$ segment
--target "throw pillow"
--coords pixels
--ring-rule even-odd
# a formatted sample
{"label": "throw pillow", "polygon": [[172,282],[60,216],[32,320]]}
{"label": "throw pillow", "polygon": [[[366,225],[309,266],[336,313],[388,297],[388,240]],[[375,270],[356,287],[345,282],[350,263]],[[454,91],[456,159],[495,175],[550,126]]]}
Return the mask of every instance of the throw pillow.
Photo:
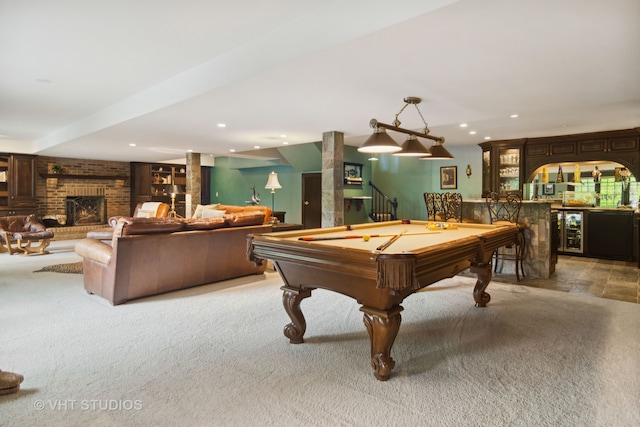
{"label": "throw pillow", "polygon": [[141,218],[151,218],[154,213],[154,212],[146,210],[139,209],[136,215],[136,217]]}
{"label": "throw pillow", "polygon": [[219,203],[215,203],[217,204],[203,205],[198,204],[192,216],[192,218],[202,218],[202,213],[205,208],[211,209],[213,210],[217,209],[220,205]]}
{"label": "throw pillow", "polygon": [[202,218],[219,218],[223,217],[226,212],[226,211],[222,210],[218,210],[205,208],[202,213]]}

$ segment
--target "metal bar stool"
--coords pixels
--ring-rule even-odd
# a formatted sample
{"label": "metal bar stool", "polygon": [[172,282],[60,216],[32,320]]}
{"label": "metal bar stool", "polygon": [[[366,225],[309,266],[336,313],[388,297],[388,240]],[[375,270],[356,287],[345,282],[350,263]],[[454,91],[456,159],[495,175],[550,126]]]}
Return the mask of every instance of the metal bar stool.
{"label": "metal bar stool", "polygon": [[[493,253],[494,267],[494,272],[497,272],[498,262],[500,259],[502,268],[502,263],[506,260],[515,262],[516,281],[520,281],[520,271],[525,278],[524,267],[525,244],[524,233],[524,227],[518,223],[519,215],[522,204],[522,197],[516,193],[511,193],[503,194],[492,192],[486,198],[486,202],[489,213],[491,224],[514,224],[518,226],[518,231],[516,239],[513,243],[497,249]],[[512,248],[516,253],[511,253],[504,250],[506,248]]]}
{"label": "metal bar stool", "polygon": [[427,212],[427,220],[432,221],[445,221],[446,216],[443,195],[440,193],[425,192],[423,195]]}

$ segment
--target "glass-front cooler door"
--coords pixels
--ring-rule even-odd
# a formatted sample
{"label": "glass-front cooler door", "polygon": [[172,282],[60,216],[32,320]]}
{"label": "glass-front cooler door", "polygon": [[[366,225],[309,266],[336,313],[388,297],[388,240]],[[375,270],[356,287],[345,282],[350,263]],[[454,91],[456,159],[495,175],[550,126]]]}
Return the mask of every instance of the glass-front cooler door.
{"label": "glass-front cooler door", "polygon": [[564,212],[563,231],[563,252],[583,253],[583,211],[576,212],[566,211]]}

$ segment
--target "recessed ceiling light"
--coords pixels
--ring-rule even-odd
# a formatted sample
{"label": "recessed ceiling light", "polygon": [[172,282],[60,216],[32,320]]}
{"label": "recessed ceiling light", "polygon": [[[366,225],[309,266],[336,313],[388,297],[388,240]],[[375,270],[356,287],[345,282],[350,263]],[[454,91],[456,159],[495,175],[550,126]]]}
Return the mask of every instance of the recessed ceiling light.
{"label": "recessed ceiling light", "polygon": [[283,141],[282,143],[283,145],[287,145],[290,143],[287,141]]}
{"label": "recessed ceiling light", "polygon": [[280,137],[283,138],[287,138],[287,134],[281,134]]}
{"label": "recessed ceiling light", "polygon": [[260,149],[260,146],[259,145],[255,145],[254,148],[255,149]]}
{"label": "recessed ceiling light", "polygon": [[226,126],[227,125],[223,123],[219,123],[216,125],[220,128],[225,128]]}
{"label": "recessed ceiling light", "polygon": [[492,138],[489,136],[485,136],[484,138],[485,140],[489,140]]}
{"label": "recessed ceiling light", "polygon": [[130,143],[129,146],[134,147],[137,145],[134,143]]}
{"label": "recessed ceiling light", "polygon": [[475,135],[476,133],[476,131],[470,131],[469,134],[471,135]]}
{"label": "recessed ceiling light", "polygon": [[465,123],[461,123],[459,126],[462,128],[466,128],[468,125]]}
{"label": "recessed ceiling light", "polygon": [[512,114],[511,113],[510,118],[518,118],[518,114]]}
{"label": "recessed ceiling light", "polygon": [[193,152],[193,150],[192,149],[188,149],[187,152]]}
{"label": "recessed ceiling light", "polygon": [[237,150],[233,149],[228,150],[231,152],[235,152]]}

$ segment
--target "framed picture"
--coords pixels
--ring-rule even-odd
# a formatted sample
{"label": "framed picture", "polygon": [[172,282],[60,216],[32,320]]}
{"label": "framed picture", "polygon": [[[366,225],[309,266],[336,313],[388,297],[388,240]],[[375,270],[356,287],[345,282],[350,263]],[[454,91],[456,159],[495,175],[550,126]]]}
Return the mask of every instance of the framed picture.
{"label": "framed picture", "polygon": [[549,183],[545,184],[543,184],[543,195],[554,195],[555,193],[555,184]]}
{"label": "framed picture", "polygon": [[441,180],[440,187],[442,189],[457,189],[457,166],[447,166],[440,168],[440,182]]}

